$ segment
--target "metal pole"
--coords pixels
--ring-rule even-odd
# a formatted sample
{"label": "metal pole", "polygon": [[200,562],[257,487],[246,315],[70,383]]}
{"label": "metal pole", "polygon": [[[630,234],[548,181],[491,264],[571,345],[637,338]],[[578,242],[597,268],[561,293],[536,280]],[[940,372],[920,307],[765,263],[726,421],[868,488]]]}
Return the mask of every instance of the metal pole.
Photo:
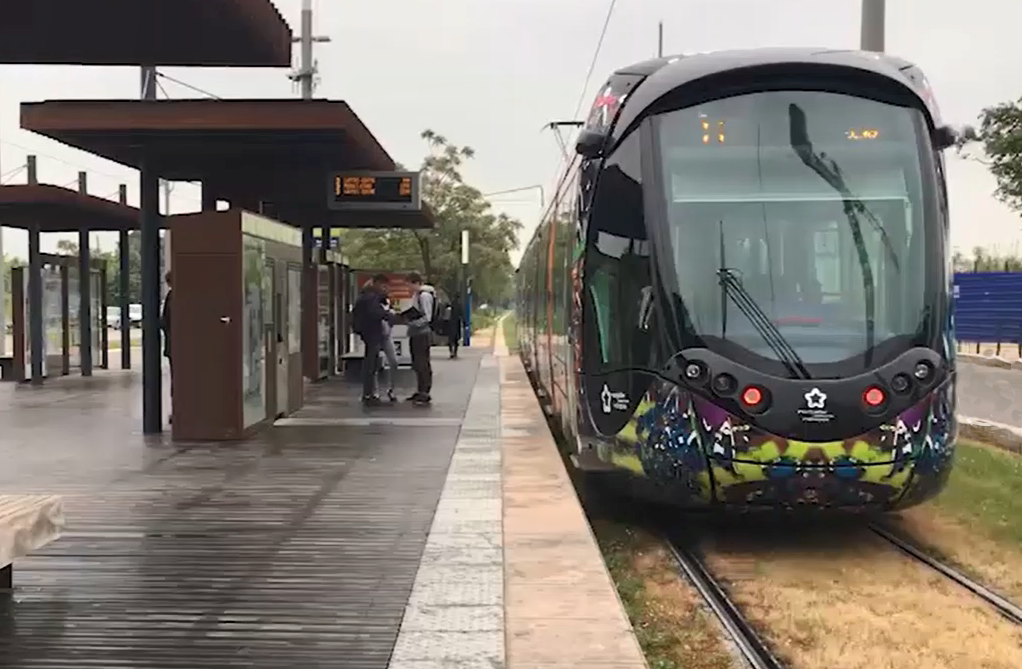
{"label": "metal pole", "polygon": [[885,52],[885,0],[862,0],[861,33],[860,48],[866,51]]}
{"label": "metal pole", "polygon": [[[143,434],[157,434],[162,432],[162,368],[160,351],[161,339],[159,328],[160,294],[160,247],[159,176],[151,161],[147,158],[142,161],[140,177],[140,228],[141,274],[143,398]],[[157,100],[156,71],[154,66],[142,66],[142,99],[147,100]]]}
{"label": "metal pole", "polygon": [[658,25],[658,57],[663,58],[663,23],[661,20]]}
{"label": "metal pole", "polygon": [[470,346],[471,338],[471,311],[470,280],[468,275],[469,269],[470,233],[468,230],[462,230],[461,235],[461,270],[463,286],[462,292],[464,315],[463,321],[464,325],[463,342],[466,347]]}
{"label": "metal pole", "polygon": [[313,35],[313,19],[312,0],[303,0],[301,14],[301,29],[300,36],[293,38],[293,43],[300,44],[300,63],[298,69],[289,75],[290,79],[299,83],[302,99],[312,99],[315,86],[315,77],[318,71],[317,66],[313,59],[313,44],[318,43],[327,43],[331,41],[329,37]]}
{"label": "metal pole", "polygon": [[[119,260],[118,283],[120,318],[121,348],[121,369],[131,369],[131,323],[129,315],[130,293],[130,249],[129,232],[122,229],[119,233]],[[119,187],[119,202],[127,206],[127,185],[122,183]]]}
{"label": "metal pole", "polygon": [[[79,230],[79,255],[78,259],[79,279],[79,319],[80,341],[79,347],[81,375],[85,377],[93,376],[92,322],[94,315],[92,311],[91,259],[90,238],[89,230],[86,228]],[[78,175],[78,191],[83,194],[87,194],[87,172],[80,171]]]}
{"label": "metal pole", "polygon": [[300,81],[302,99],[311,99],[313,95],[313,79],[314,75],[312,59],[312,0],[303,0],[301,14],[301,24],[300,51],[302,75]]}
{"label": "metal pole", "polygon": [[[37,385],[43,383],[43,357],[44,353],[42,308],[43,296],[42,291],[40,233],[38,224],[33,223],[28,230],[28,284],[27,297],[29,336],[29,347],[31,358],[31,366],[30,373],[31,383]],[[27,183],[31,185],[38,184],[36,156],[30,154],[27,158]]]}

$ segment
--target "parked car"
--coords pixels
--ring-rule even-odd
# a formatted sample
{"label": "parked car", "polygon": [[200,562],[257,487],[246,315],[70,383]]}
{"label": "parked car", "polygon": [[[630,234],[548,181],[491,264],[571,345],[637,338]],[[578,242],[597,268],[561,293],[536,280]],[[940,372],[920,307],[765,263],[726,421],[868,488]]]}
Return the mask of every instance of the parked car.
{"label": "parked car", "polygon": [[142,305],[138,303],[129,304],[128,314],[131,327],[141,327],[142,317]]}
{"label": "parked car", "polygon": [[108,306],[106,313],[106,324],[109,329],[120,329],[121,325],[121,317],[120,308],[116,306]]}

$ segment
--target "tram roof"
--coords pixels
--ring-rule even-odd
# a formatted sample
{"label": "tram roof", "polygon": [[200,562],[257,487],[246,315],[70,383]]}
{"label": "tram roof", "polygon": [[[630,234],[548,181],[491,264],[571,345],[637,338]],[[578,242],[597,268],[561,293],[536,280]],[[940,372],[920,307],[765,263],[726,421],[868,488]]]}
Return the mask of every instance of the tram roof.
{"label": "tram roof", "polygon": [[731,71],[780,65],[832,66],[858,69],[897,81],[923,98],[920,84],[904,71],[914,67],[913,63],[897,57],[874,52],[803,47],[798,47],[730,50],[690,54],[680,54],[642,61],[615,71],[615,75],[637,75],[646,78],[629,95],[617,123],[618,132],[622,131],[649,106],[674,89],[706,77]]}

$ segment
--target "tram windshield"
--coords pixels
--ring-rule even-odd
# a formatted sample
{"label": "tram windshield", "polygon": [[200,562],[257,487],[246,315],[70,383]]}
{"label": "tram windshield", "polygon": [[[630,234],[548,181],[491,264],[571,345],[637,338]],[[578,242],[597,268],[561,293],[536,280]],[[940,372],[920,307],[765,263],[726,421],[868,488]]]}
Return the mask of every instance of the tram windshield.
{"label": "tram windshield", "polygon": [[785,361],[791,356],[805,375],[816,377],[849,375],[877,365],[930,337],[928,295],[944,280],[945,264],[941,261],[943,227],[934,187],[934,166],[925,119],[919,110],[837,93],[807,91],[769,91],[736,96],[659,115],[655,126],[660,146],[671,249],[658,257],[672,256],[678,291],[689,329],[709,347],[755,365],[757,358]]}

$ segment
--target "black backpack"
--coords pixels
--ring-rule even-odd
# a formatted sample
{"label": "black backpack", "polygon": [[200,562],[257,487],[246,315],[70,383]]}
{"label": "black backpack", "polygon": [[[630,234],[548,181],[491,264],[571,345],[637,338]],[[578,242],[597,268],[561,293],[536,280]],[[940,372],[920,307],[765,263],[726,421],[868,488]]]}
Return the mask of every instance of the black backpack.
{"label": "black backpack", "polygon": [[352,317],[352,330],[356,335],[363,336],[366,328],[365,322],[367,301],[371,296],[367,293],[361,293],[353,306],[351,315]]}
{"label": "black backpack", "polygon": [[[432,306],[430,320],[430,329],[435,333],[439,335],[444,335],[444,328],[440,318],[441,311],[438,294],[435,292],[431,292],[432,302]],[[423,292],[429,292],[420,289],[416,297],[417,306],[421,306],[421,296]]]}

